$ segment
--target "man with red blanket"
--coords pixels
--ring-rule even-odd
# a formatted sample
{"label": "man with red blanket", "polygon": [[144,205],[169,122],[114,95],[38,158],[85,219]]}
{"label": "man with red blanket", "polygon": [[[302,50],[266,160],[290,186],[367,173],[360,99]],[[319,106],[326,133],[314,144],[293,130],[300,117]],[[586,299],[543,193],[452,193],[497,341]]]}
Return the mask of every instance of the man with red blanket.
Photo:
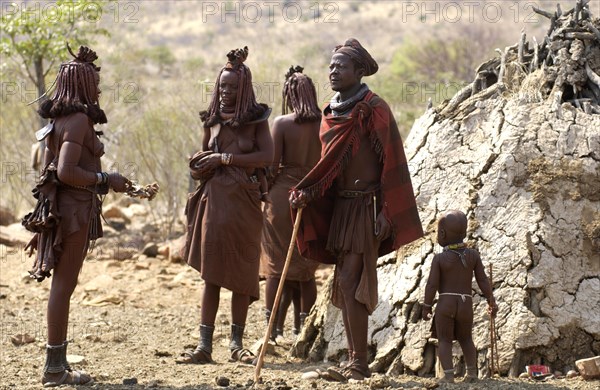
{"label": "man with red blanket", "polygon": [[370,376],[367,358],[367,337],[368,317],[378,304],[376,259],[424,235],[416,205],[400,134],[389,106],[360,80],[378,71],[378,64],[356,39],[350,39],[335,49],[330,64],[329,79],[332,89],[337,92],[324,110],[320,131],[322,149],[320,161],[292,191],[290,201],[293,208],[304,208],[298,238],[298,246],[303,256],[325,263],[336,264],[332,302],[342,310],[348,345],[349,360],[338,370],[330,369],[328,373],[339,380],[356,379],[360,380]]}

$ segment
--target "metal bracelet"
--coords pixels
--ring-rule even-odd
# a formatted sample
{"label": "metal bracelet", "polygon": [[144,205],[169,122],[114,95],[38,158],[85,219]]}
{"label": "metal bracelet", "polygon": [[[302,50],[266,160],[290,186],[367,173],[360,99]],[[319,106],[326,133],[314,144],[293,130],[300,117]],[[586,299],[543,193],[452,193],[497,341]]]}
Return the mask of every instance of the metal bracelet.
{"label": "metal bracelet", "polygon": [[230,165],[232,161],[233,155],[230,153],[222,153],[221,156],[221,161],[222,165]]}

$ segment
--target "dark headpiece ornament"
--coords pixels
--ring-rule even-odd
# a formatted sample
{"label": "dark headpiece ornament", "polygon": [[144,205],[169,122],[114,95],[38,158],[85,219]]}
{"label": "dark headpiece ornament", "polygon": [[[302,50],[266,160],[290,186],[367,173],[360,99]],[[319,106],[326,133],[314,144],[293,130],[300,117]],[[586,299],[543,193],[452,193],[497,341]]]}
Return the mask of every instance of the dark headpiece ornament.
{"label": "dark headpiece ornament", "polygon": [[304,68],[298,65],[290,67],[285,75],[285,81],[282,93],[282,114],[287,114],[289,109],[293,110],[295,114],[294,122],[301,123],[319,121],[321,117],[321,111],[318,107],[316,89],[311,79],[303,73]]}
{"label": "dark headpiece ornament", "polygon": [[242,65],[246,60],[248,56],[249,50],[247,46],[244,46],[244,48],[233,49],[227,53],[228,62],[225,66],[226,69],[235,69]]}
{"label": "dark headpiece ornament", "polygon": [[248,56],[249,50],[247,46],[241,48],[230,50],[227,54],[228,61],[219,73],[215,82],[215,86],[208,109],[200,112],[200,118],[204,123],[204,127],[211,127],[218,123],[224,121],[221,117],[220,96],[220,85],[219,81],[222,74],[225,71],[235,72],[238,76],[238,88],[234,114],[232,118],[227,120],[229,125],[233,128],[238,128],[246,123],[261,118],[269,109],[266,105],[257,103],[252,84],[252,75],[248,66],[244,64]]}
{"label": "dark headpiece ornament", "polygon": [[106,123],[106,115],[100,108],[98,100],[99,93],[97,72],[101,71],[100,67],[95,65],[94,61],[98,59],[96,52],[85,46],[80,46],[76,55],[67,42],[67,49],[73,59],[61,64],[55,81],[42,98],[48,91],[53,90],[53,96],[41,104],[38,113],[44,118],[55,118],[77,112],[85,113],[94,123]]}
{"label": "dark headpiece ornament", "polygon": [[296,66],[290,66],[289,70],[288,71],[285,75],[285,79],[286,81],[295,73],[303,73],[304,68],[298,65]]}
{"label": "dark headpiece ornament", "polygon": [[359,41],[354,38],[350,38],[342,45],[336,46],[333,52],[347,55],[365,71],[365,76],[369,76],[375,74],[378,70],[378,65],[377,63],[368,52],[360,43]]}
{"label": "dark headpiece ornament", "polygon": [[75,59],[71,62],[79,63],[83,63],[92,65],[96,71],[100,71],[101,67],[96,66],[93,62],[98,58],[96,52],[85,46],[79,46],[79,50],[77,55],[74,54],[70,46],[67,41],[67,48],[69,52],[73,57]]}

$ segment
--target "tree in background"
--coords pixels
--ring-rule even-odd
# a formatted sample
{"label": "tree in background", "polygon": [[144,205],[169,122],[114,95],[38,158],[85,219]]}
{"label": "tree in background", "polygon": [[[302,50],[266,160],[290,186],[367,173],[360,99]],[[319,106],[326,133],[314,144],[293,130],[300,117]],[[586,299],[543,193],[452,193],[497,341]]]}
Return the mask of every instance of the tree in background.
{"label": "tree in background", "polygon": [[421,115],[430,99],[434,106],[451,97],[463,87],[474,80],[476,67],[485,59],[494,55],[493,49],[500,43],[500,34],[491,27],[474,24],[469,25],[457,25],[450,35],[431,34],[427,39],[407,39],[394,53],[390,67],[392,81],[386,83],[389,92],[393,97],[388,96],[388,100],[401,102],[402,113],[399,124],[405,135],[415,119]]}
{"label": "tree in background", "polygon": [[[59,0],[46,3],[35,2],[27,3],[23,2],[6,4],[2,5],[0,52],[4,62],[7,58],[14,63],[14,67],[24,80],[30,80],[36,87],[38,96],[42,96],[46,92],[45,82],[46,76],[54,68],[55,64],[67,58],[66,42],[70,42],[72,46],[89,43],[94,35],[108,35],[108,30],[98,27],[104,8],[108,2],[91,0]],[[45,126],[45,120],[40,117],[40,125]],[[3,68],[8,65],[3,63]]]}

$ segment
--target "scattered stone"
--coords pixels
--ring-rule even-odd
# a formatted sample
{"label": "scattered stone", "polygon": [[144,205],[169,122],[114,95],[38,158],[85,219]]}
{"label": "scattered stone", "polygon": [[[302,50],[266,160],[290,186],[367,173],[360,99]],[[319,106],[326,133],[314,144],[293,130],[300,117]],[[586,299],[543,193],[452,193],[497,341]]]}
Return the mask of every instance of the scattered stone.
{"label": "scattered stone", "polygon": [[126,341],[127,339],[126,335],[119,333],[118,333],[114,335],[112,339],[113,342],[120,343]]}
{"label": "scattered stone", "polygon": [[173,354],[167,351],[163,351],[155,350],[155,351],[154,355],[158,357],[169,357]]}
{"label": "scattered stone", "polygon": [[[28,231],[19,223],[14,223],[7,226],[0,226],[0,243],[8,247],[24,247],[31,239],[34,234]],[[18,253],[14,250],[6,253]]]}
{"label": "scattered stone", "polygon": [[114,204],[110,204],[104,207],[103,206],[103,211],[102,213],[104,217],[104,218],[109,219],[117,219],[115,218],[121,219],[127,224],[131,222],[131,221],[128,217],[123,211],[120,207]]}
{"label": "scattered stone", "polygon": [[[252,346],[249,350],[257,356],[259,356],[263,341],[262,336],[261,339],[257,340]],[[267,345],[266,355],[274,355],[275,353],[275,346],[272,342],[268,342]]]}
{"label": "scattered stone", "polygon": [[148,270],[150,268],[149,264],[141,262],[137,262],[134,267],[135,270]]}
{"label": "scattered stone", "polygon": [[29,272],[24,271],[26,272],[22,272],[20,276],[21,276],[21,281],[25,283],[29,283],[33,280],[30,275]]}
{"label": "scattered stone", "polygon": [[562,372],[557,370],[557,372],[556,370],[553,374],[555,378],[562,378],[564,376]]}
{"label": "scattered stone", "polygon": [[147,256],[150,257],[156,257],[159,253],[159,248],[157,244],[153,243],[147,243],[143,249],[142,253]]}
{"label": "scattered stone", "polygon": [[178,253],[180,252],[173,252],[169,257],[169,262],[174,264],[183,263],[183,257]]}
{"label": "scattered stone", "polygon": [[320,375],[319,374],[318,372],[314,371],[309,371],[302,374],[301,379],[306,380],[311,380],[318,379]]}
{"label": "scattered stone", "polygon": [[148,382],[147,387],[150,388],[154,388],[158,387],[159,384],[157,380],[153,380],[153,381]]}
{"label": "scattered stone", "polygon": [[157,253],[167,258],[168,258],[170,253],[170,245],[163,245],[159,247],[158,247]]}
{"label": "scattered stone", "polygon": [[85,365],[88,363],[87,362],[84,356],[78,355],[68,355],[66,357],[69,364]]}
{"label": "scattered stone", "polygon": [[106,274],[100,274],[93,279],[86,283],[83,287],[84,291],[89,292],[97,291],[111,287],[114,283],[114,279],[110,275]]}
{"label": "scattered stone", "polygon": [[4,206],[0,206],[0,225],[5,226],[9,225],[16,221],[16,219],[14,215],[10,210],[10,209]]}
{"label": "scattered stone", "polygon": [[217,377],[216,380],[216,384],[219,386],[225,387],[229,386],[230,382],[229,378],[225,377]]}
{"label": "scattered stone", "polygon": [[133,377],[135,378],[129,378],[123,379],[123,385],[134,385],[138,384],[138,382],[137,378]]}
{"label": "scattered stone", "polygon": [[123,263],[120,261],[112,260],[105,262],[105,268],[107,269],[112,267],[117,268],[118,268],[122,267]]}
{"label": "scattered stone", "polygon": [[186,236],[182,234],[182,236],[170,242],[170,249],[167,257],[171,263],[183,263],[182,251],[185,246],[186,240]]}
{"label": "scattered stone", "polygon": [[107,306],[113,304],[118,305],[123,302],[123,297],[116,295],[108,295],[104,296],[100,296],[89,300],[84,300],[81,305],[88,306]]}
{"label": "scattered stone", "polygon": [[369,385],[371,389],[381,389],[386,388],[390,386],[390,381],[388,376],[375,374],[370,378],[369,383]]}
{"label": "scattered stone", "polygon": [[13,345],[17,346],[21,346],[27,344],[32,343],[36,341],[35,337],[30,335],[27,333],[23,334],[18,334],[11,336],[11,341]]}
{"label": "scattered stone", "polygon": [[126,215],[130,216],[130,218],[147,216],[148,214],[148,209],[146,205],[134,203],[130,205],[124,210],[123,211]]}
{"label": "scattered stone", "polygon": [[124,219],[110,218],[112,219],[107,219],[107,223],[110,227],[119,232],[120,232],[126,229],[127,224]]}
{"label": "scattered stone", "polygon": [[89,341],[96,342],[100,342],[101,340],[101,339],[98,335],[90,334],[86,334],[85,336],[84,334],[84,339],[88,340]]}
{"label": "scattered stone", "polygon": [[119,207],[126,208],[127,208],[131,205],[137,203],[139,203],[139,200],[131,197],[125,196],[121,196],[113,203]]}
{"label": "scattered stone", "polygon": [[578,369],[581,376],[585,379],[593,379],[600,378],[600,356],[596,356],[594,357],[585,359],[581,359],[576,361],[576,365]]}
{"label": "scattered stone", "polygon": [[519,379],[529,379],[530,377],[528,373],[526,372],[524,372],[519,375]]}
{"label": "scattered stone", "polygon": [[578,376],[579,375],[577,371],[573,370],[569,370],[566,375],[567,378],[573,378]]}
{"label": "scattered stone", "polygon": [[113,256],[115,260],[124,260],[131,259],[133,256],[138,251],[134,248],[124,247],[119,247],[114,251]]}

